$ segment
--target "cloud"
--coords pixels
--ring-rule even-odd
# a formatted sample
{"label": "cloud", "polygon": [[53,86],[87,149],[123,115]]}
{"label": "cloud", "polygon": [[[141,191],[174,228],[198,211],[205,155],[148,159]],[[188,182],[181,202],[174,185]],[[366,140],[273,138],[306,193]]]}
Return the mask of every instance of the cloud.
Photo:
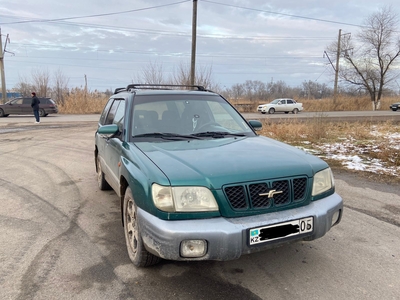
{"label": "cloud", "polygon": [[[11,88],[17,83],[20,73],[29,77],[32,68],[45,67],[51,70],[61,69],[69,77],[71,86],[82,83],[83,74],[87,74],[91,88],[102,89],[124,85],[147,64],[156,61],[162,63],[165,74],[170,74],[178,64],[190,61],[191,47],[192,1],[135,1],[127,5],[126,1],[80,1],[72,0],[62,3],[49,0],[37,0],[33,2],[18,0],[4,0],[0,11],[2,33],[10,34],[12,43],[7,46],[16,56],[5,55],[7,87]],[[325,70],[328,62],[322,55],[327,45],[337,39],[338,30],[356,32],[358,28],[349,24],[360,24],[367,15],[376,10],[376,3],[371,1],[303,1],[230,1],[226,0],[210,1],[198,1],[197,37],[196,62],[201,66],[212,66],[214,80],[222,86],[229,86],[249,80],[269,81],[273,78],[295,86],[307,80],[329,82],[333,80]],[[45,20],[88,16],[84,18],[46,22]],[[27,23],[15,23],[30,19],[42,21]],[[382,5],[389,0],[383,0]],[[90,77],[98,79],[91,81]]]}

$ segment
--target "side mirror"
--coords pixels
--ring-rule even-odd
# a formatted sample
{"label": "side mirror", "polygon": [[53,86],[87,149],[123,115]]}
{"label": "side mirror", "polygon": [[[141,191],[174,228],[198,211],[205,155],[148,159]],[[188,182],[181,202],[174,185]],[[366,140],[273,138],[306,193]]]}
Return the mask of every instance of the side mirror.
{"label": "side mirror", "polygon": [[249,120],[248,122],[253,129],[257,131],[262,129],[262,123],[260,121],[256,120]]}
{"label": "side mirror", "polygon": [[108,125],[100,126],[97,131],[100,134],[105,136],[106,137],[111,137],[113,135],[118,133],[119,129],[117,125],[115,124],[112,124]]}

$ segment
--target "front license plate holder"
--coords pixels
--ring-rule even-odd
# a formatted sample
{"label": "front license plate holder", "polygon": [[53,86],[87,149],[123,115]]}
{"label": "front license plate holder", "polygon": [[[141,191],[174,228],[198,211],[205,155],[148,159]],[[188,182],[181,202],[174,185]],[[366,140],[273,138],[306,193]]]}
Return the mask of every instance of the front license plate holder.
{"label": "front license plate holder", "polygon": [[312,232],[314,227],[314,221],[313,217],[308,217],[294,220],[271,225],[253,228],[248,231],[249,241],[250,246],[262,243],[268,242],[306,233]]}

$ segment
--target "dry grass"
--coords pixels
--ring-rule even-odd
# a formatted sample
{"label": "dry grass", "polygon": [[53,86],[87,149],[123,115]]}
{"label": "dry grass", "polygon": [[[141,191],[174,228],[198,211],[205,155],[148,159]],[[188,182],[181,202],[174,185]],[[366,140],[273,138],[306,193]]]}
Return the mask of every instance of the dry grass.
{"label": "dry grass", "polygon": [[61,114],[97,114],[101,113],[108,99],[108,97],[103,94],[99,93],[86,93],[84,90],[76,88],[71,91],[69,95],[66,96],[63,104],[58,104],[59,112]]}

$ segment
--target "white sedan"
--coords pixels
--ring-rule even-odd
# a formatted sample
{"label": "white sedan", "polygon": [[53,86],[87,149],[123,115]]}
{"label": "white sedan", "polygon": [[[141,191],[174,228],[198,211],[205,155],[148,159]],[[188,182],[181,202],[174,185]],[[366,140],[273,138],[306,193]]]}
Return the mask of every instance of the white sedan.
{"label": "white sedan", "polygon": [[287,113],[292,112],[293,114],[297,114],[299,112],[303,110],[303,108],[302,103],[299,103],[292,99],[276,99],[271,102],[267,104],[259,105],[257,109],[257,111],[259,111],[264,114],[268,112],[269,114],[273,114],[276,112],[283,112]]}

